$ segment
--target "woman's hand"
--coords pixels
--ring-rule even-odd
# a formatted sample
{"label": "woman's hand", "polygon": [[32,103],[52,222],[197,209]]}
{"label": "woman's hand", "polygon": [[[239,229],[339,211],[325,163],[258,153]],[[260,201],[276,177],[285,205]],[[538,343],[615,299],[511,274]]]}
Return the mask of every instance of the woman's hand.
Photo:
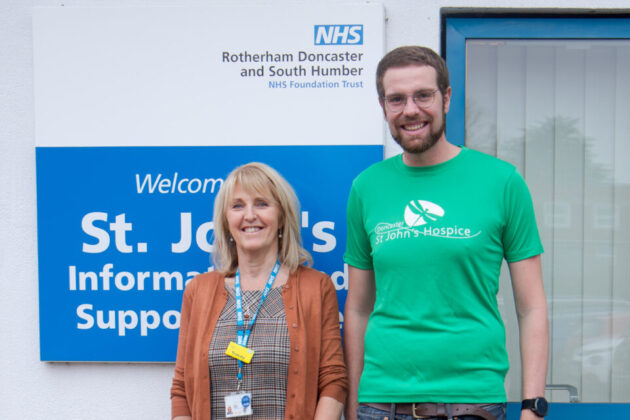
{"label": "woman's hand", "polygon": [[331,397],[323,396],[318,400],[314,420],[339,420],[343,411],[344,404]]}

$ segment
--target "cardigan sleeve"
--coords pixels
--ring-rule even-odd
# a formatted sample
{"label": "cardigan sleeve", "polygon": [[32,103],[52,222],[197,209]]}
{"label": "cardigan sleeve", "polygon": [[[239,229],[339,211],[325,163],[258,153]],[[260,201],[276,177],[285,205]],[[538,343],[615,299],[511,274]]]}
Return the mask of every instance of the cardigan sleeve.
{"label": "cardigan sleeve", "polygon": [[326,274],[320,278],[320,286],[322,290],[322,302],[321,321],[322,325],[321,336],[321,344],[319,376],[319,387],[318,391],[319,397],[326,396],[334,398],[344,404],[346,400],[348,387],[348,379],[343,354],[339,324],[339,312],[336,291],[330,278]]}
{"label": "cardigan sleeve", "polygon": [[[192,416],[190,407],[186,398],[185,367],[186,363],[187,346],[192,345],[188,340],[188,331],[192,302],[193,287],[186,287],[183,297],[181,312],[177,356],[171,390],[171,412],[172,418],[179,416]],[[188,286],[193,286],[193,282]]]}

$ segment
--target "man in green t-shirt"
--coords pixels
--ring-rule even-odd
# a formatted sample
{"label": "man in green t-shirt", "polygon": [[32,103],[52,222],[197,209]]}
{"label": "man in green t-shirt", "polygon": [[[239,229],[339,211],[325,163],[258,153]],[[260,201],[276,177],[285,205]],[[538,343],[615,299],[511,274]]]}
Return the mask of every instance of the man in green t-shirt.
{"label": "man in green t-shirt", "polygon": [[548,332],[547,309],[541,274],[540,255],[543,251],[536,225],[531,197],[524,181],[513,165],[490,156],[449,143],[445,136],[445,116],[449,109],[451,92],[446,64],[434,51],[423,47],[402,47],[389,52],[377,67],[377,92],[392,136],[403,149],[403,153],[371,166],[354,180],[348,201],[348,234],[345,261],[349,266],[349,287],[344,316],[345,351],[350,381],[350,393],[345,416],[346,420],[432,418],[505,419],[505,400],[504,380],[509,366],[505,344],[505,331],[496,300],[502,261],[507,260],[511,275],[520,331],[523,407],[521,419],[538,419],[546,414],[544,392],[548,353]]}

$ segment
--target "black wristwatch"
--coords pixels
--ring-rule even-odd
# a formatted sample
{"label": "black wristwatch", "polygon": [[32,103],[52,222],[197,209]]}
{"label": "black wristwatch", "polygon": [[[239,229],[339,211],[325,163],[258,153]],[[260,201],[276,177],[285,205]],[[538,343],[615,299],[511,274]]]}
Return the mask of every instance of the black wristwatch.
{"label": "black wristwatch", "polygon": [[549,406],[547,400],[543,397],[538,397],[536,398],[523,400],[522,403],[521,410],[528,409],[532,411],[539,417],[545,417],[548,411]]}

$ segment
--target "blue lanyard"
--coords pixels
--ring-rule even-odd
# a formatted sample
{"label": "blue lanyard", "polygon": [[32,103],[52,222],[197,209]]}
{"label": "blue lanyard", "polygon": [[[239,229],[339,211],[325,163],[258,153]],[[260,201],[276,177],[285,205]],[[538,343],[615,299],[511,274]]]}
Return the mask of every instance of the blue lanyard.
{"label": "blue lanyard", "polygon": [[[278,260],[273,268],[273,269],[263,290],[261,298],[256,311],[250,321],[245,331],[241,330],[244,325],[242,302],[242,296],[239,271],[238,268],[235,276],[235,296],[237,320],[237,344],[247,347],[249,337],[254,324],[257,318],[258,313],[271,289],[280,268],[280,264]],[[239,359],[238,364],[238,371],[239,389],[242,379],[242,363]]]}

